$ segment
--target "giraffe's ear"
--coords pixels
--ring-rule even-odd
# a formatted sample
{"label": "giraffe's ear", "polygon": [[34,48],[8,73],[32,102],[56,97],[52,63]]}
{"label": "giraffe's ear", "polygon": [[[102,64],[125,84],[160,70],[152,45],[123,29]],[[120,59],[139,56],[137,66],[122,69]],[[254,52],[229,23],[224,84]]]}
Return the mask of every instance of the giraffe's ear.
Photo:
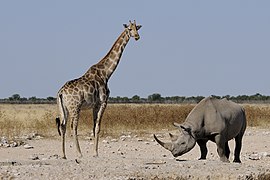
{"label": "giraffe's ear", "polygon": [[123,24],[124,28],[128,28],[128,25],[127,24]]}
{"label": "giraffe's ear", "polygon": [[141,25],[137,25],[136,28],[138,30],[143,26]]}

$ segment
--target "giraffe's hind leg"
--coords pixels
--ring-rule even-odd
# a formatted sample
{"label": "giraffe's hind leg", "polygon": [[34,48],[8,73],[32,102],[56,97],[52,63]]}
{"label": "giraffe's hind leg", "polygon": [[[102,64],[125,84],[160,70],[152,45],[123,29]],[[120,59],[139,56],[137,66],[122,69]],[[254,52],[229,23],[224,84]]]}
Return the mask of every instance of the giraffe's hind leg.
{"label": "giraffe's hind leg", "polygon": [[74,113],[71,117],[73,127],[72,127],[73,129],[74,141],[78,155],[78,157],[82,157],[82,155],[78,139],[77,129],[78,127],[79,113]]}
{"label": "giraffe's hind leg", "polygon": [[95,138],[95,131],[96,127],[97,115],[100,108],[100,105],[97,105],[93,107],[93,135]]}
{"label": "giraffe's hind leg", "polygon": [[[96,111],[96,121],[94,125],[94,131],[95,129],[94,134],[94,157],[97,157],[98,155],[98,144],[99,138],[100,126],[101,120],[107,104],[108,103],[104,102],[99,106],[99,109],[100,110]],[[95,115],[94,116],[95,118]]]}
{"label": "giraffe's hind leg", "polygon": [[62,144],[62,156],[63,154],[62,158],[65,159],[66,159],[65,146],[65,139],[66,127],[66,123],[62,123],[61,126],[61,130]]}

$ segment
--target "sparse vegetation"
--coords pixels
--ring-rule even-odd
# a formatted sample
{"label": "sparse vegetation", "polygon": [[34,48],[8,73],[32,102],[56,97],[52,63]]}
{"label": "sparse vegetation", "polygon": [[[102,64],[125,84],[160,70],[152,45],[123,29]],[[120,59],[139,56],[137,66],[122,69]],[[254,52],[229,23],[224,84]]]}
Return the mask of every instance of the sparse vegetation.
{"label": "sparse vegetation", "polygon": [[[139,134],[156,131],[160,131],[164,129],[173,130],[174,128],[172,125],[173,122],[183,122],[189,113],[196,104],[109,104],[105,111],[101,125],[101,135],[120,135],[129,132]],[[57,115],[57,108],[55,104],[38,104],[32,105],[24,104],[26,105],[18,104],[2,104],[0,107],[0,136],[7,136],[7,137],[23,135],[25,133],[30,133],[34,132],[46,136],[58,136],[55,123],[55,118]],[[255,126],[270,127],[270,104],[243,104],[244,108],[246,109],[246,113],[249,126]],[[79,135],[89,135],[92,131],[92,110],[88,109],[82,109],[80,116],[79,127]],[[70,133],[70,128],[68,128],[68,132]]]}

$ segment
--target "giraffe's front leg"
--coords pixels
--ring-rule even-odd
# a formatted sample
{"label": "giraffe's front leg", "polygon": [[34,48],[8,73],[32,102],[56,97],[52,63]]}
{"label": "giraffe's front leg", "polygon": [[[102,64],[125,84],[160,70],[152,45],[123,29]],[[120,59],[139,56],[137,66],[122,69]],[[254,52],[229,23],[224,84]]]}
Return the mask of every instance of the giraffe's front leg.
{"label": "giraffe's front leg", "polygon": [[98,157],[98,144],[99,138],[100,126],[101,120],[107,104],[108,103],[105,102],[101,103],[101,104],[98,111],[97,112],[97,117],[96,121],[94,125],[95,129],[94,127],[95,130],[94,135],[94,157]]}

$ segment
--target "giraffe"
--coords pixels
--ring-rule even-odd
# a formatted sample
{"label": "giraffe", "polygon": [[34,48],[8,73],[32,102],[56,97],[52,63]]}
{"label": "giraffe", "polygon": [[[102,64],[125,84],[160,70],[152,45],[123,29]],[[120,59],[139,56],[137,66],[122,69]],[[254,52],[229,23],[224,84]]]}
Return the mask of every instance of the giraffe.
{"label": "giraffe", "polygon": [[136,25],[136,21],[133,22],[129,21],[129,24],[124,24],[124,30],[121,34],[117,39],[105,57],[95,64],[88,69],[85,74],[78,78],[67,82],[60,89],[57,94],[57,102],[60,113],[60,117],[56,117],[56,121],[58,132],[62,139],[62,149],[63,159],[66,159],[65,146],[65,139],[66,127],[68,119],[70,119],[76,148],[79,157],[82,157],[81,149],[80,148],[77,134],[77,130],[80,110],[83,104],[87,104],[93,111],[93,122],[94,144],[94,157],[98,157],[98,146],[100,127],[101,120],[107,104],[108,97],[110,92],[107,84],[110,77],[117,67],[120,61],[121,56],[125,48],[131,37],[133,37],[137,41],[140,37],[138,31],[141,27],[141,25]]}

